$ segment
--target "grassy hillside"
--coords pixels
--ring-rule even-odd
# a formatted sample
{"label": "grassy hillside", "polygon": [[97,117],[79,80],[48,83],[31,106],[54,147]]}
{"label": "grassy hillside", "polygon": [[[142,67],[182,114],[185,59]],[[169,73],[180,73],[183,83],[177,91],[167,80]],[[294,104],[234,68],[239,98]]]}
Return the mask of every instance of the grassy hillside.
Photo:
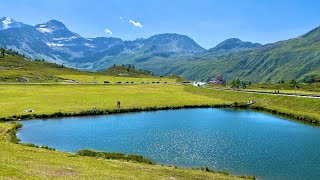
{"label": "grassy hillside", "polygon": [[56,76],[60,74],[80,74],[75,70],[66,68],[60,65],[39,61],[33,61],[22,56],[15,54],[17,55],[6,54],[4,58],[0,58],[0,82],[19,82],[18,78],[19,79],[23,77],[27,78],[31,82],[60,82],[64,80]]}
{"label": "grassy hillside", "polygon": [[[81,83],[104,83],[104,81],[108,81],[111,83],[115,83],[121,81],[122,83],[129,82],[139,83],[142,82],[176,82],[177,78],[175,77],[165,77],[153,76],[149,73],[142,70],[135,70],[131,68],[128,73],[127,68],[117,66],[99,73],[86,72],[64,67],[64,66],[46,62],[40,61],[34,61],[26,58],[17,54],[14,55],[7,53],[4,58],[0,58],[0,82],[11,83],[23,83],[27,82],[32,83],[62,83],[69,82],[72,80]],[[118,74],[125,74],[122,76]]]}
{"label": "grassy hillside", "polygon": [[127,66],[121,65],[123,66],[117,66],[115,65],[107,69],[100,72],[98,73],[111,76],[128,77],[146,77],[155,76],[150,72],[148,72],[141,69],[135,69],[134,66]]}
{"label": "grassy hillside", "polygon": [[175,73],[181,76],[191,79],[197,79],[206,80],[213,77],[217,74],[222,74],[224,78],[230,80],[238,78],[246,81],[257,82],[277,82],[283,80],[287,81],[294,79],[302,81],[313,75],[320,79],[320,28],[318,28],[303,36],[296,38],[271,44],[268,44],[256,49],[231,54],[224,56],[217,56],[213,53],[209,53],[192,57],[175,57],[172,61],[177,63],[168,66],[167,64],[161,65],[161,63],[152,65],[152,61],[147,62],[140,67],[147,66],[146,69],[155,70],[151,67],[162,68],[165,66],[167,70],[162,73]]}
{"label": "grassy hillside", "polygon": [[[277,82],[283,80],[287,80],[296,79],[301,81],[309,76],[314,75],[320,77],[320,28],[317,28],[302,36],[293,39],[265,45],[257,49],[233,54],[229,56],[217,58],[212,61],[209,60],[198,68],[207,67],[208,71],[222,74],[229,79],[236,78],[240,78],[247,81],[258,82],[262,81],[265,82]],[[202,78],[207,79],[210,75],[208,74],[201,74]]]}
{"label": "grassy hillside", "polygon": [[167,55],[160,54],[154,55],[150,55],[143,53],[123,54],[115,57],[107,56],[94,63],[96,64],[92,65],[98,69],[104,67],[109,67],[114,63],[133,64],[137,67],[149,70],[159,75],[176,74],[188,79],[199,80],[207,80],[213,77],[217,74],[221,74],[228,80],[239,78],[246,81],[257,82],[277,82],[283,80],[287,81],[294,79],[301,81],[315,75],[319,81],[320,77],[320,27],[319,27],[302,36],[292,39],[269,44],[254,49],[237,52],[226,53],[223,55],[213,52],[209,52],[194,54],[189,54],[181,55],[177,54]]}

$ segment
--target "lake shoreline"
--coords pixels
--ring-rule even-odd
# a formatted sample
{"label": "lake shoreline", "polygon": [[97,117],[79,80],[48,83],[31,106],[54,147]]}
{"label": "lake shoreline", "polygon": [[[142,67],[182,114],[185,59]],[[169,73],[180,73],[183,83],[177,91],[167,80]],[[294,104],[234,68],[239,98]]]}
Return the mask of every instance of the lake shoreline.
{"label": "lake shoreline", "polygon": [[174,106],[153,107],[139,108],[130,108],[110,109],[106,109],[94,108],[90,110],[85,110],[78,112],[70,113],[58,112],[50,114],[34,114],[15,115],[8,117],[1,117],[0,122],[17,121],[23,120],[38,119],[60,118],[69,117],[93,116],[102,115],[106,115],[119,114],[135,112],[147,112],[151,111],[172,110],[184,109],[197,108],[227,108],[240,109],[244,109],[267,113],[280,117],[287,118],[287,119],[306,124],[316,126],[320,126],[320,122],[315,119],[310,118],[305,116],[301,116],[294,114],[280,111],[259,106],[255,105],[250,105],[243,103],[235,102],[231,104],[212,104],[196,105]]}
{"label": "lake shoreline", "polygon": [[[26,147],[30,147],[36,149],[44,149],[49,151],[53,151],[63,153],[69,153],[76,157],[77,156],[90,157],[96,159],[102,159],[120,161],[125,161],[140,164],[147,164],[153,166],[159,166],[166,167],[183,170],[193,170],[216,174],[220,174],[225,176],[229,176],[244,179],[251,179],[255,180],[256,178],[255,176],[245,175],[234,175],[226,171],[221,171],[209,168],[207,166],[203,167],[190,167],[190,168],[173,165],[160,164],[141,155],[119,153],[115,152],[99,151],[87,149],[79,149],[76,153],[61,151],[44,145],[40,146],[36,145],[32,143],[23,143],[17,136],[18,131],[22,129],[23,125],[17,121],[13,121],[9,123],[13,123],[13,127],[7,131],[7,135],[9,136],[9,142],[11,143],[20,145]],[[127,156],[132,156],[137,157],[141,159],[143,159],[143,161],[131,160],[126,160]],[[124,157],[118,158],[109,158],[115,156],[119,156],[119,154]],[[109,154],[109,155],[111,157],[107,157],[101,156],[101,154]],[[86,151],[90,153],[89,154],[87,153],[81,154],[82,151]],[[91,154],[94,153],[98,153],[94,155]]]}
{"label": "lake shoreline", "polygon": [[[249,108],[245,109],[241,109],[223,108],[222,109],[216,108],[209,108],[202,110],[202,108],[198,108],[190,109],[184,108],[186,109],[181,111],[184,112],[192,112],[190,113],[198,112],[202,112],[203,116],[208,118],[213,119],[209,117],[216,117],[217,118],[228,126],[230,123],[224,119],[222,118],[218,118],[219,117],[217,113],[214,113],[210,116],[209,116],[205,113],[210,112],[229,112],[242,113],[240,114],[246,113],[244,114],[249,113],[252,120],[252,115],[257,114],[257,112],[253,111],[252,112]],[[123,118],[127,120],[126,116],[139,116],[140,118],[139,119],[135,118],[133,118],[131,122],[135,122],[135,120],[143,119],[145,119],[140,117],[140,115],[145,116],[149,114],[154,114],[156,118],[157,117],[162,117],[158,114],[165,113],[170,113],[170,117],[174,117],[171,113],[180,112],[182,112],[179,110],[176,111],[174,110],[165,111],[167,110],[160,112],[152,111],[154,112],[138,113],[128,113],[124,115],[114,115],[113,118],[110,115],[109,118],[113,119],[114,118]],[[36,145],[40,145],[44,144],[45,145],[52,146],[62,152],[70,152],[74,153],[78,150],[80,150],[87,147],[88,146],[78,147],[73,149],[56,148],[59,146],[55,146],[52,144],[47,144],[45,143],[46,141],[39,142],[26,139],[22,136],[19,136],[24,135],[19,133],[17,135],[24,143],[28,142],[32,142],[32,143],[36,142]],[[83,116],[85,117],[76,118],[70,117],[72,118],[64,118],[60,120],[61,119],[54,120],[56,119],[50,119],[50,121],[45,119],[39,121],[48,122],[46,123],[53,122],[53,124],[59,124],[60,127],[63,122],[67,123],[75,121],[80,118],[80,120],[84,118],[91,119],[91,118],[86,118],[89,116]],[[156,160],[157,165],[162,164],[166,166],[176,167],[173,165],[177,165],[180,168],[187,168],[188,170],[188,165],[182,164],[178,164],[165,162],[160,160],[156,157],[149,156],[148,154],[140,153],[137,154],[144,155],[146,155],[143,157],[148,157],[152,159]],[[30,121],[25,121],[26,125],[22,122],[20,123],[26,126],[22,129],[27,128],[29,132],[38,132],[31,129],[34,126],[30,126],[30,123],[35,122],[37,127],[39,124],[41,129],[44,127],[49,129],[45,130],[45,132],[49,132],[48,130],[53,128],[49,126],[43,126],[42,123],[37,123],[39,120],[34,120]],[[128,151],[130,152],[120,150],[104,149],[97,148],[93,147],[89,147],[89,149],[93,149],[100,150],[104,152],[115,152],[130,153],[134,154],[136,153]],[[92,119],[99,119],[100,117],[101,121],[99,122],[105,122],[108,118],[108,116],[103,116],[103,115],[99,117],[93,116],[92,117]],[[263,119],[260,119],[263,121],[259,121],[259,119],[252,121],[261,125],[261,122],[270,123],[274,125],[272,121],[267,121]],[[233,175],[241,175],[242,173],[240,172],[246,172],[244,171],[231,171],[227,170],[227,172],[231,172],[231,174],[236,173]],[[197,165],[192,167],[192,166],[189,168],[195,168],[204,167],[208,164],[199,164]],[[232,118],[230,119],[235,119],[236,122],[244,124],[252,124],[250,123],[246,123],[241,121],[237,121],[238,118]],[[295,122],[290,122],[290,120],[282,119],[289,122],[285,123],[284,123],[287,128],[289,123],[290,124],[294,123]],[[243,175],[258,175],[260,174],[251,173],[248,172]],[[221,168],[214,168],[215,166],[208,165],[209,168],[213,168],[218,170]],[[92,121],[80,121],[86,124]],[[198,116],[194,116],[197,117],[202,116],[199,113]],[[154,123],[152,123],[154,128],[158,126],[154,126]],[[130,125],[126,124],[126,126],[132,127]],[[53,133],[56,134],[64,134],[62,133]],[[112,120],[115,122],[122,122],[120,121],[116,121]],[[179,123],[179,124],[183,123],[185,121],[183,121]],[[225,171],[223,167],[221,170]],[[216,127],[217,129],[217,126],[213,126],[211,127]],[[109,136],[105,136],[106,139]],[[156,122],[158,121],[153,121],[151,122]],[[263,113],[266,114],[270,114],[268,113]],[[149,118],[145,118],[146,119],[151,119]],[[111,126],[107,126],[105,127],[109,127]],[[197,126],[198,128],[199,130],[199,126]],[[81,130],[78,132],[82,132]],[[137,132],[139,131],[135,131],[133,132]],[[209,132],[213,132],[215,131],[211,131]],[[204,138],[200,138],[198,139],[202,139]],[[311,128],[313,127],[308,126]],[[114,131],[118,132],[117,130]],[[194,120],[197,121],[197,119]],[[283,123],[282,124],[279,125],[283,125]],[[233,132],[232,129],[231,132]],[[186,116],[189,117],[191,116]],[[139,125],[139,120],[138,123]],[[201,122],[203,121],[198,121]],[[191,123],[186,123],[189,124]],[[251,131],[254,132],[256,131]],[[89,133],[84,133],[87,134]],[[263,136],[266,137],[268,136]]]}

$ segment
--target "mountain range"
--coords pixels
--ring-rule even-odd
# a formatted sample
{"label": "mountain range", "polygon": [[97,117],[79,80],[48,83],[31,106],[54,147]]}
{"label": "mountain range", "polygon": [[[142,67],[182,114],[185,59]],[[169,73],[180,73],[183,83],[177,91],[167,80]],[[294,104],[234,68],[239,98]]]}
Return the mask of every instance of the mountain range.
{"label": "mountain range", "polygon": [[158,34],[146,39],[138,39],[131,41],[125,41],[119,38],[107,37],[85,38],[71,31],[62,23],[56,20],[52,20],[45,23],[32,26],[13,20],[12,18],[7,17],[0,20],[0,47],[4,47],[15,50],[33,59],[42,59],[75,68],[91,71],[100,71],[117,64],[132,64],[139,68],[151,71],[159,75],[176,74],[189,79],[198,80],[207,80],[213,77],[217,74],[221,74],[227,80],[238,78],[248,81],[259,82],[263,81],[268,82],[295,79],[301,80],[309,76],[320,76],[320,28],[317,28],[299,37],[266,45],[262,45],[258,43],[244,42],[236,38],[227,39],[211,49],[207,50],[198,45],[194,40],[187,36],[173,33]]}
{"label": "mountain range", "polygon": [[0,19],[0,30],[8,29],[11,28],[15,28],[24,27],[25,25],[25,24],[20,22],[16,22],[16,21],[9,17],[4,17]]}

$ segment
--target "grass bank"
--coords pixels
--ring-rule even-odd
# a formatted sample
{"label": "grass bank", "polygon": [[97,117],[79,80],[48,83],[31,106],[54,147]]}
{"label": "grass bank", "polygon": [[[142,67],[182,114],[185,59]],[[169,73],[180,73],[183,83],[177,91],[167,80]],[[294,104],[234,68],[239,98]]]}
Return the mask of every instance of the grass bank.
{"label": "grass bank", "polygon": [[[26,85],[0,85],[0,107],[0,117],[10,117],[14,116],[18,117],[34,115],[38,117],[45,115],[54,115],[59,116],[84,112],[86,116],[86,111],[90,111],[96,109],[99,113],[105,109],[112,113],[117,106],[116,103],[120,99],[123,112],[127,109],[140,109],[145,110],[159,108],[181,107],[207,105],[230,104],[233,102],[220,99],[208,97],[191,93],[184,91],[184,86],[180,85],[159,84],[131,85],[30,85],[24,84]],[[29,109],[36,111],[31,113],[23,112]]]}
{"label": "grass bank", "polygon": [[227,101],[235,102],[244,103],[248,102],[248,100],[254,100],[257,102],[251,106],[252,109],[261,110],[288,117],[304,122],[311,123],[316,125],[320,125],[320,99],[304,98],[298,97],[278,96],[262,94],[255,94],[240,92],[234,92],[218,90],[211,89],[199,88],[191,86],[185,86],[185,91],[199,95],[206,96],[210,98],[216,98],[223,99]]}
{"label": "grass bank", "polygon": [[[222,173],[213,172],[205,168],[197,169],[180,169],[180,168],[149,164],[144,162],[140,163],[129,161],[127,159],[117,160],[108,159],[108,154],[102,153],[88,154],[91,155],[98,155],[94,157],[81,156],[86,154],[78,155],[50,150],[51,149],[32,147],[15,143],[14,138],[12,140],[12,136],[19,127],[16,123],[0,123],[0,179],[90,179],[94,178],[95,179],[223,179],[227,180],[246,179],[255,179],[252,177],[238,177]],[[138,160],[139,162],[143,159],[132,156],[133,160]],[[119,159],[126,157],[121,154],[115,157]]]}

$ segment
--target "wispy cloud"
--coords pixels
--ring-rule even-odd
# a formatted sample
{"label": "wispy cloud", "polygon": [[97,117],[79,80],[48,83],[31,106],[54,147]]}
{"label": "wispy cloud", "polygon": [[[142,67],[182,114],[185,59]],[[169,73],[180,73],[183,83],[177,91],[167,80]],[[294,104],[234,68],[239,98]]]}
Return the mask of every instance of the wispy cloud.
{"label": "wispy cloud", "polygon": [[136,22],[132,20],[129,21],[133,26],[142,28],[143,27],[141,23],[140,22]]}
{"label": "wispy cloud", "polygon": [[123,19],[124,18],[120,16],[119,18],[122,22]]}
{"label": "wispy cloud", "polygon": [[105,28],[105,33],[108,34],[112,35],[113,34],[112,31],[107,28],[106,30]]}

